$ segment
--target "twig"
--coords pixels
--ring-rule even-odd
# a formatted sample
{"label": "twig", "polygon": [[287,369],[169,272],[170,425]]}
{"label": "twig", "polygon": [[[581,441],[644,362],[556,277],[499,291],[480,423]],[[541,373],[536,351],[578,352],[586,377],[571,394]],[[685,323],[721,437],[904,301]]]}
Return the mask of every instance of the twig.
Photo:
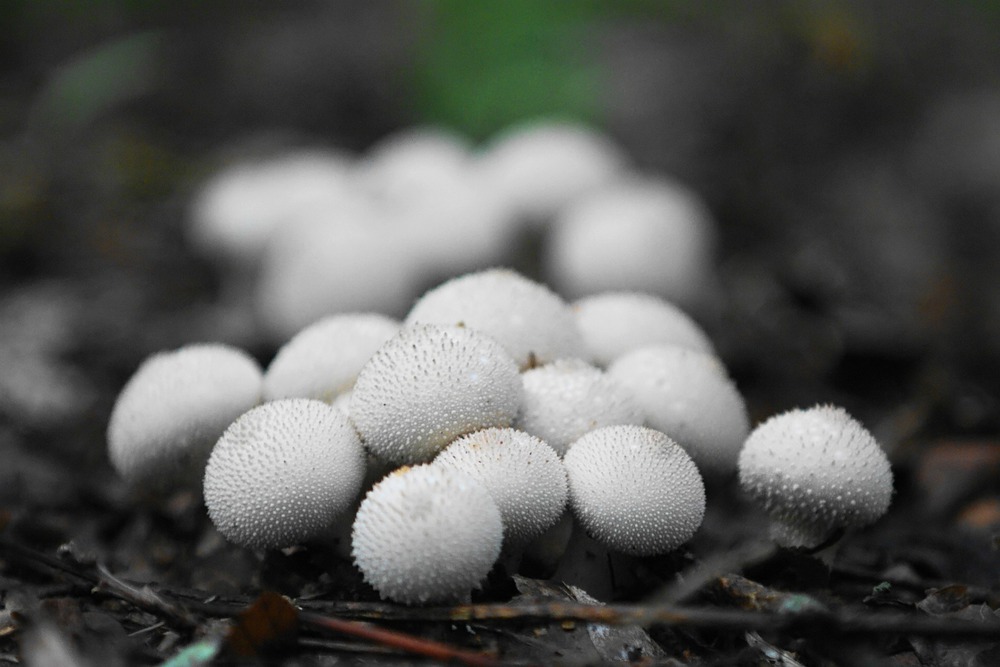
{"label": "twig", "polygon": [[492,656],[456,648],[449,645],[399,632],[376,627],[366,623],[329,617],[311,613],[300,613],[299,619],[302,624],[368,640],[383,646],[391,647],[439,661],[453,661],[474,667],[490,667],[502,664]]}

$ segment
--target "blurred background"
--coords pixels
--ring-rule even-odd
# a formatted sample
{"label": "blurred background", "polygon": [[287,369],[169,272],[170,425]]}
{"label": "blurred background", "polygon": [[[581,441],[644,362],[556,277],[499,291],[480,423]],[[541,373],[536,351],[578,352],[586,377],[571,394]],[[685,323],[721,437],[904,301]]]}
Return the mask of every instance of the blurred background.
{"label": "blurred background", "polygon": [[[146,354],[197,340],[228,340],[248,347],[266,364],[280,340],[260,335],[232,308],[232,271],[191,241],[192,206],[203,186],[228,163],[293,147],[319,147],[357,157],[393,133],[412,127],[442,127],[475,148],[511,127],[541,117],[581,122],[615,142],[637,171],[674,178],[702,198],[717,228],[713,295],[690,310],[712,335],[758,420],[785,408],[822,401],[842,403],[899,448],[914,438],[995,433],[1000,424],[997,384],[1000,350],[1000,8],[992,1],[894,3],[886,1],[659,2],[652,0],[477,3],[457,0],[275,3],[114,0],[5,0],[0,8],[0,440],[8,454],[23,443],[46,443],[20,466],[18,489],[51,477],[50,458],[107,472],[103,433],[115,394]],[[503,260],[542,281],[544,229],[524,232]]]}

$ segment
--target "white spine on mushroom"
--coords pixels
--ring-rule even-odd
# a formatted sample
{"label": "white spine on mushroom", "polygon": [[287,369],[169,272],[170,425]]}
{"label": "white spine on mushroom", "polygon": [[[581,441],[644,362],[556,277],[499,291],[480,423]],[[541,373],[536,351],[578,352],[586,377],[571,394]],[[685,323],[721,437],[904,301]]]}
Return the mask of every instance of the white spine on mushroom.
{"label": "white spine on mushroom", "polygon": [[619,357],[633,350],[655,344],[670,344],[712,354],[715,348],[707,335],[691,317],[675,305],[652,294],[640,292],[607,292],[579,299],[572,306],[586,350],[596,365],[607,366]]}
{"label": "white spine on mushroom", "polygon": [[619,358],[608,369],[607,373],[631,391],[644,410],[647,425],[665,433],[678,442],[692,457],[706,476],[723,477],[734,473],[741,447],[749,431],[749,421],[744,401],[722,364],[715,356],[674,346],[656,345],[635,350]]}
{"label": "white spine on mushroom", "polygon": [[705,492],[702,478],[690,456],[665,434],[645,427],[627,425],[606,427],[592,431],[574,443],[564,458],[569,480],[571,509],[577,520],[592,537],[611,549],[633,555],[650,555],[669,552],[689,540],[701,525],[705,510]]}
{"label": "white spine on mushroom", "polygon": [[352,313],[329,316],[303,329],[279,350],[264,374],[264,400],[296,397],[317,399],[329,402],[352,387],[361,369],[379,347],[398,332],[400,325],[396,320],[376,313]]}
{"label": "white spine on mushroom", "polygon": [[627,388],[597,368],[577,359],[563,359],[526,371],[521,375],[524,391],[521,408],[514,422],[514,426],[540,438],[550,445],[560,456],[564,455],[572,443],[587,432],[604,426],[628,424],[642,425],[645,419],[643,410]]}
{"label": "white spine on mushroom", "polygon": [[261,397],[262,373],[256,361],[241,350],[221,344],[191,344],[173,351],[157,353],[144,361],[122,389],[111,414],[107,434],[110,460],[119,474],[133,483],[200,481],[211,448],[227,426],[238,416],[258,403]]}
{"label": "white spine on mushroom", "polygon": [[833,406],[819,406],[805,410],[794,410],[774,416],[756,427],[747,439],[739,458],[739,478],[741,487],[773,517],[775,523],[771,534],[784,546],[817,546],[838,527],[863,526],[874,522],[886,512],[891,501],[893,478],[887,458],[873,436],[844,410]]}
{"label": "white spine on mushroom", "polygon": [[560,297],[544,286],[508,269],[489,269],[454,278],[428,291],[414,305],[405,320],[406,324],[418,323],[466,326],[486,333],[503,345],[522,369],[529,366],[533,360],[542,363],[565,357],[579,357],[582,353],[582,341],[571,309]]}
{"label": "white spine on mushroom", "polygon": [[355,519],[352,537],[352,555],[365,580],[375,588],[382,597],[406,604],[459,601],[468,597],[471,590],[479,587],[500,554],[503,532],[500,512],[486,488],[469,476],[442,466],[425,465],[397,470],[374,486],[361,503]]}
{"label": "white spine on mushroom", "polygon": [[535,436],[510,428],[490,428],[461,437],[444,449],[432,464],[454,469],[469,475],[484,485],[496,503],[503,521],[505,538],[510,545],[523,545],[540,535],[557,521],[565,510],[568,490],[564,466],[555,451],[547,444]]}
{"label": "white spine on mushroom", "polygon": [[366,446],[376,455],[387,461],[400,464],[427,462],[458,436],[486,428],[509,426],[520,404],[521,383],[517,368],[509,354],[490,337],[467,328],[420,325],[404,328],[375,353],[362,370],[354,387],[349,408],[351,417]]}
{"label": "white spine on mushroom", "polygon": [[264,404],[244,414],[227,429],[214,448],[205,471],[204,496],[209,515],[220,532],[232,542],[250,548],[281,548],[323,536],[353,504],[360,491],[365,471],[365,454],[359,438],[346,418],[325,403],[309,399],[285,399]]}

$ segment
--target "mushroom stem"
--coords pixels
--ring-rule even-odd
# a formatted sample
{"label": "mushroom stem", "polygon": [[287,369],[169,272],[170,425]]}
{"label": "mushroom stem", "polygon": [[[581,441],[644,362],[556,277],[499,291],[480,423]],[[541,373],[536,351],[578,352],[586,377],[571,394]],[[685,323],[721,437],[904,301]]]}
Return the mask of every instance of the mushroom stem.
{"label": "mushroom stem", "polygon": [[572,531],[563,556],[552,578],[563,583],[582,589],[594,598],[603,602],[609,602],[614,599],[615,592],[627,587],[628,581],[632,576],[626,562],[632,558],[613,552],[589,536],[578,522],[573,521]]}

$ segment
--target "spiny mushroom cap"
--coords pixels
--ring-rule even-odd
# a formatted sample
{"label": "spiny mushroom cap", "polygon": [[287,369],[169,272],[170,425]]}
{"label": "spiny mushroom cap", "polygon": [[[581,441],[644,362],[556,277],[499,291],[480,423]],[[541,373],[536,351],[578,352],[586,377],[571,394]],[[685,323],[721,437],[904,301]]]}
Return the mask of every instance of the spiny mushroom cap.
{"label": "spiny mushroom cap", "polygon": [[238,416],[259,402],[262,389],[262,372],[256,361],[241,350],[223,344],[191,344],[172,351],[157,353],[146,359],[127,382],[118,396],[110,417],[107,435],[110,461],[120,475],[134,484],[198,484],[212,447],[228,425]]}
{"label": "spiny mushroom cap", "polygon": [[353,527],[352,552],[355,563],[368,583],[384,598],[407,604],[420,604],[463,600],[485,578],[500,554],[503,532],[500,512],[487,489],[470,476],[443,466],[423,465],[398,470],[385,478],[370,490],[359,507]]}
{"label": "spiny mushroom cap", "polygon": [[298,397],[312,398],[329,402],[352,387],[361,369],[379,347],[399,331],[400,325],[398,321],[383,315],[374,313],[351,313],[328,316],[300,331],[278,351],[264,375],[264,400]]}
{"label": "spiny mushroom cap", "polygon": [[540,535],[557,521],[565,510],[568,492],[565,469],[556,452],[538,437],[510,428],[490,428],[461,437],[444,449],[433,463],[464,472],[482,483],[492,496],[501,514],[507,544],[522,545]]}
{"label": "spiny mushroom cap", "polygon": [[860,527],[874,522],[886,512],[892,499],[893,476],[886,456],[872,435],[842,408],[827,405],[806,409],[797,409],[774,416],[757,426],[747,439],[739,457],[739,478],[741,487],[778,522],[774,536],[787,546],[816,546],[836,527]]}
{"label": "spiny mushroom cap", "polygon": [[535,121],[510,128],[492,141],[479,158],[479,170],[482,176],[516,213],[536,222],[544,222],[577,197],[618,177],[628,163],[624,152],[607,137],[592,129],[567,122]]}
{"label": "spiny mushroom cap", "polygon": [[347,418],[323,402],[300,398],[275,401],[261,405],[240,416],[224,433],[214,448],[205,469],[204,496],[209,515],[218,530],[229,540],[244,547],[261,549],[286,547],[319,537],[331,528],[336,520],[351,507],[360,492],[366,464],[364,449]]}
{"label": "spiny mushroom cap", "polygon": [[655,293],[682,304],[695,303],[702,300],[714,277],[714,222],[704,206],[693,193],[675,184],[664,181],[635,179],[612,185],[578,201],[561,215],[553,226],[544,260],[548,278],[561,294],[574,298],[609,290],[633,290]]}
{"label": "spiny mushroom cap", "polygon": [[597,365],[606,367],[619,357],[633,350],[655,344],[670,344],[712,354],[715,348],[707,335],[693,319],[677,306],[655,295],[641,292],[607,292],[580,299],[571,305],[587,352]]}
{"label": "spiny mushroom cap", "polygon": [[349,408],[351,417],[366,446],[377,456],[389,462],[401,464],[426,462],[459,436],[489,427],[509,426],[521,401],[521,383],[517,368],[509,354],[490,337],[469,329],[431,325],[418,325],[404,328],[377,351],[363,368],[354,387]]}
{"label": "spiny mushroom cap", "polygon": [[737,459],[750,427],[745,402],[720,361],[713,355],[669,345],[655,345],[634,350],[616,360],[607,370],[608,375],[622,384],[630,391],[644,410],[647,425],[665,433],[678,442],[692,456],[705,476],[724,477],[735,472]]}
{"label": "spiny mushroom cap", "polygon": [[643,425],[645,418],[643,410],[628,389],[599,369],[579,359],[563,359],[524,372],[521,377],[524,391],[520,410],[515,418],[514,426],[540,438],[550,445],[560,456],[564,455],[572,443],[587,432],[605,426],[627,424]]}
{"label": "spiny mushroom cap", "polygon": [[579,357],[582,352],[582,341],[571,309],[560,297],[544,286],[508,269],[494,268],[454,278],[428,291],[416,302],[405,320],[406,324],[422,323],[466,326],[486,333],[504,346],[521,368],[530,367],[532,360],[542,363],[564,357]]}
{"label": "spiny mushroom cap", "polygon": [[350,162],[347,156],[333,151],[299,150],[253,162],[246,161],[224,168],[206,183],[193,201],[189,234],[193,242],[205,250],[244,262],[256,261],[277,229],[303,211],[319,207],[337,207],[348,194],[347,178]]}
{"label": "spiny mushroom cap", "polygon": [[611,549],[633,555],[650,555],[669,552],[689,540],[700,526],[705,513],[705,493],[702,478],[690,456],[665,434],[642,426],[625,425],[606,427],[589,432],[574,443],[564,458],[569,480],[571,508],[576,519],[592,537]]}

